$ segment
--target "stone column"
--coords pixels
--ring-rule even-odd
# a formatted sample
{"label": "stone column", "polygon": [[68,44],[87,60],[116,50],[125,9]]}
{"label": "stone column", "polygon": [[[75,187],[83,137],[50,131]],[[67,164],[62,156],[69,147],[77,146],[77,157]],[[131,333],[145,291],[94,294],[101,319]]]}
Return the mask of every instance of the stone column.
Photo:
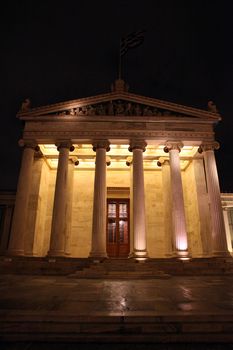
{"label": "stone column", "polygon": [[34,158],[34,152],[40,150],[36,143],[32,142],[26,142],[23,140],[19,140],[19,145],[24,147],[23,155],[22,159],[20,172],[18,182],[16,198],[14,211],[12,223],[11,234],[9,244],[8,253],[11,255],[24,255],[24,239],[26,230],[28,211],[28,207],[30,191],[32,175],[32,170]]}
{"label": "stone column", "polygon": [[210,213],[211,219],[211,226],[213,249],[213,256],[225,256],[229,255],[227,247],[226,233],[225,228],[222,207],[218,176],[215,158],[214,149],[219,149],[219,144],[216,142],[202,144],[199,148],[199,152],[204,154],[204,159],[206,175],[208,193],[209,197]]}
{"label": "stone column", "polygon": [[[27,220],[27,229],[25,235],[24,255],[28,256],[38,256],[37,246],[36,241],[36,228],[38,225],[40,214],[40,191],[42,171],[44,160],[41,152],[38,152],[34,158],[33,168],[32,173],[33,173],[31,183],[31,189],[29,199],[29,208],[28,212],[29,214]],[[39,232],[39,236],[43,233]]]}
{"label": "stone column", "polygon": [[110,149],[108,140],[98,140],[93,143],[93,149],[96,153],[95,179],[94,182],[94,193],[93,214],[92,233],[92,237],[90,257],[100,258],[107,257],[106,248],[106,151],[109,151]]}
{"label": "stone column", "polygon": [[199,223],[199,228],[198,232],[200,236],[202,248],[202,253],[197,257],[208,257],[212,256],[212,240],[210,226],[210,221],[209,202],[207,190],[205,170],[204,167],[204,158],[198,158],[192,160],[194,172],[196,188],[197,198],[198,217]]}
{"label": "stone column", "polygon": [[147,145],[144,140],[134,140],[130,142],[129,151],[133,153],[133,219],[134,241],[134,250],[133,255],[138,259],[143,259],[147,257],[146,231],[145,212],[145,204],[144,181],[143,158],[143,153],[145,150]]}
{"label": "stone column", "polygon": [[70,254],[71,234],[72,214],[73,200],[73,190],[74,174],[74,170],[75,166],[78,166],[79,162],[77,158],[78,157],[72,157],[68,162],[68,184],[67,203],[67,213],[66,217],[67,225],[66,233],[65,246],[65,255],[69,256]]}
{"label": "stone column", "polygon": [[224,208],[223,211],[224,220],[226,233],[226,237],[227,243],[228,251],[232,253],[232,242],[230,230],[228,215],[228,211],[227,208]]}
{"label": "stone column", "polygon": [[4,255],[7,251],[7,248],[10,235],[10,229],[12,216],[13,210],[14,209],[13,205],[7,205],[6,207],[5,205],[2,224],[1,230],[2,229],[0,241],[0,255]]}
{"label": "stone column", "polygon": [[172,224],[172,208],[171,187],[170,165],[170,164],[168,159],[164,158],[161,157],[156,164],[162,168],[162,175],[163,193],[164,215],[164,220],[165,248],[165,252],[164,252],[166,257],[172,257],[174,248],[173,247]]}
{"label": "stone column", "polygon": [[133,221],[133,205],[131,205],[132,202],[133,204],[133,171],[132,158],[131,156],[126,158],[126,164],[130,169],[129,168],[130,173],[130,211],[129,215],[130,219],[130,250],[129,257],[133,257],[134,255],[134,247],[133,243],[134,239],[133,234],[134,236]]}
{"label": "stone column", "polygon": [[70,141],[63,141],[57,144],[56,144],[59,152],[59,156],[55,189],[54,202],[53,210],[52,225],[50,243],[50,248],[48,254],[50,256],[65,256],[65,244],[67,232],[67,227],[68,223],[67,221],[68,199],[69,186],[68,177],[68,169],[69,151],[73,152],[74,148]]}
{"label": "stone column", "polygon": [[172,201],[172,212],[173,234],[173,239],[177,256],[180,257],[184,257],[188,255],[188,244],[186,228],[184,203],[182,181],[181,174],[179,153],[183,145],[181,142],[167,142],[164,151],[169,154],[170,164],[171,185]]}

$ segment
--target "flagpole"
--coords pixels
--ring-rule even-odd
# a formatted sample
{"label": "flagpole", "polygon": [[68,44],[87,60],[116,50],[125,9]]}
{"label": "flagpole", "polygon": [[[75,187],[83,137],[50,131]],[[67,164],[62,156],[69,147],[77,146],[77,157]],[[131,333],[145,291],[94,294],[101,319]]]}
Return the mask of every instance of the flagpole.
{"label": "flagpole", "polygon": [[118,74],[118,79],[121,80],[121,71],[122,67],[121,52],[121,41],[120,39],[119,52],[119,59]]}
{"label": "flagpole", "polygon": [[127,36],[120,39],[119,54],[118,76],[118,79],[121,80],[122,74],[122,56],[124,56],[127,52],[129,49],[137,47],[143,43],[144,39],[144,34],[145,30],[140,30],[135,32],[134,32],[127,35]]}

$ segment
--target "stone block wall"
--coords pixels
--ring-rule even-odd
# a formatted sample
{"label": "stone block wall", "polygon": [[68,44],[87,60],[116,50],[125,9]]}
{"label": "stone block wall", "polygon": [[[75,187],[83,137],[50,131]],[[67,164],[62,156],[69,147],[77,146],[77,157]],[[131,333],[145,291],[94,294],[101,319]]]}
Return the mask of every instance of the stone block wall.
{"label": "stone block wall", "polygon": [[93,206],[94,177],[94,170],[81,170],[77,169],[74,173],[73,197],[72,216],[71,234],[70,243],[70,255],[77,257],[88,257],[91,247],[92,224]]}
{"label": "stone block wall", "polygon": [[164,257],[165,255],[166,245],[164,223],[164,215],[163,198],[162,175],[161,171],[144,171],[145,193],[146,219],[147,245],[148,253],[151,258],[158,257]]}
{"label": "stone block wall", "polygon": [[185,212],[186,223],[186,227],[188,238],[188,243],[190,255],[194,257],[202,255],[202,243],[200,237],[200,223],[199,210],[197,202],[197,194],[196,181],[194,173],[193,163],[190,163],[186,170],[182,172],[182,178],[184,198]]}

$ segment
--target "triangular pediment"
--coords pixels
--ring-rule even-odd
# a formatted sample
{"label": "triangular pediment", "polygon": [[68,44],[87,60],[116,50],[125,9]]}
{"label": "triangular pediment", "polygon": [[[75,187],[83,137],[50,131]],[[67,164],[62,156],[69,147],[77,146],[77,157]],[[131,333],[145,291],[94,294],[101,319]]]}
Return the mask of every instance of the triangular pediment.
{"label": "triangular pediment", "polygon": [[45,117],[57,117],[61,116],[82,117],[109,116],[121,117],[126,116],[165,118],[196,118],[215,122],[221,119],[219,114],[211,111],[207,111],[160,100],[142,96],[127,92],[123,91],[119,92],[113,92],[94,96],[55,104],[31,109],[21,110],[18,114],[19,119],[27,119]]}

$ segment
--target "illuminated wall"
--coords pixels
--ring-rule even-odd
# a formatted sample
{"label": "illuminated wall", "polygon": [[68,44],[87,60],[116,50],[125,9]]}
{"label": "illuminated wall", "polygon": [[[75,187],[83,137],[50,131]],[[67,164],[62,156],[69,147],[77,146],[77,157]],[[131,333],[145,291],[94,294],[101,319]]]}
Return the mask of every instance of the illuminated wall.
{"label": "illuminated wall", "polygon": [[[45,256],[49,248],[55,184],[58,153],[53,145],[41,146],[44,158],[35,159],[33,174],[32,188],[30,197],[26,239],[25,244],[26,255]],[[73,172],[72,211],[71,215],[69,245],[67,249],[67,256],[78,257],[88,257],[91,245],[93,198],[95,161],[95,154],[92,150],[90,145],[81,145],[71,156],[74,162],[79,160],[79,165],[73,165]],[[163,156],[162,147],[156,148],[151,146],[144,154],[144,171],[146,214],[147,246],[149,257],[167,257],[171,251],[172,241],[171,225],[166,205],[164,200],[168,193],[169,189],[168,183],[164,182],[162,168],[157,166],[158,155]],[[208,253],[209,241],[209,224],[207,194],[202,159],[192,160],[193,153],[197,151],[192,147],[186,147],[183,151],[181,164],[187,229],[189,246],[192,256],[201,256]],[[131,155],[128,151],[128,145],[116,146],[107,154],[111,163],[107,168],[107,188],[114,188],[124,187],[129,189],[129,197],[131,201],[130,215],[131,249],[133,240],[133,225],[132,188],[132,164],[127,166],[126,161]]]}

